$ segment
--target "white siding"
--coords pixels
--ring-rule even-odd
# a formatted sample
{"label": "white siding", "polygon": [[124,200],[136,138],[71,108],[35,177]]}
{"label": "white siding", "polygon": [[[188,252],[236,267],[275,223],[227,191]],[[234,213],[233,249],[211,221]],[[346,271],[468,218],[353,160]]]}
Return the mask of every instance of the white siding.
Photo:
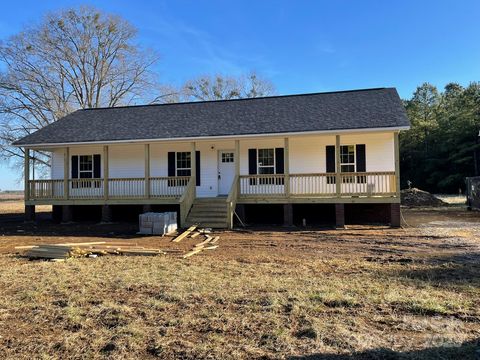
{"label": "white siding", "polygon": [[[324,173],[326,169],[326,157],[325,153],[326,145],[335,145],[335,135],[314,136],[303,135],[289,137],[289,147],[290,173]],[[366,171],[394,171],[394,153],[393,132],[388,133],[367,133],[351,135],[341,135],[341,144],[366,144]],[[218,192],[218,150],[235,150],[235,140],[213,141],[203,140],[196,142],[196,148],[201,154],[201,186],[197,188],[197,194],[202,197],[211,196],[216,196]],[[144,144],[139,144],[109,145],[109,174],[110,178],[144,177]],[[172,151],[191,151],[191,142],[164,142],[150,144],[150,172],[152,177],[168,176],[168,163],[167,152]],[[256,137],[258,138],[240,139],[240,174],[248,175],[248,148],[267,148],[284,147],[284,138]],[[59,149],[52,152],[52,179],[63,179],[63,149]],[[103,146],[79,146],[70,148],[70,156],[75,155],[102,154],[102,177],[103,175]]]}

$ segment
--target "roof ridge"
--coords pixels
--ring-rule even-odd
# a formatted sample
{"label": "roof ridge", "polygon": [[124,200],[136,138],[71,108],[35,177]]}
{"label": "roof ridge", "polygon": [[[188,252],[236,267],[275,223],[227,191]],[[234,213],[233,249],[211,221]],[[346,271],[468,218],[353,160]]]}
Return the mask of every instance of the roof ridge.
{"label": "roof ridge", "polygon": [[210,100],[195,101],[175,102],[176,103],[148,104],[130,105],[107,107],[99,107],[93,108],[77,109],[80,111],[102,110],[113,109],[131,108],[146,107],[165,106],[174,105],[184,105],[193,104],[212,103],[229,102],[244,101],[266,99],[280,98],[295,97],[305,96],[324,95],[341,93],[364,92],[370,91],[390,89],[394,89],[395,88],[381,87],[371,88],[356,89],[344,90],[321,92],[305,93],[297,94],[277,95],[257,97],[247,98],[226,99]]}

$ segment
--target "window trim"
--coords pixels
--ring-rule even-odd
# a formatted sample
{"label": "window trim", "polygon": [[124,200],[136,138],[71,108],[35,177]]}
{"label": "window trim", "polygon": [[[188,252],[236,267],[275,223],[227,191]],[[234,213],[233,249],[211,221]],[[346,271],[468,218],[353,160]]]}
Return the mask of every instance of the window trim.
{"label": "window trim", "polygon": [[[85,155],[78,155],[78,179],[94,179],[94,158],[93,154],[89,154]],[[91,168],[91,170],[82,170],[81,167],[82,161],[82,157],[86,157],[90,158]],[[82,177],[81,174],[83,173],[89,173],[92,175],[89,177]]]}
{"label": "window trim", "polygon": [[[351,173],[356,172],[356,162],[357,158],[356,149],[356,145],[348,144],[347,145],[343,144],[345,145],[340,145],[340,173]],[[342,160],[342,148],[345,147],[352,147],[353,149],[353,162],[343,163]],[[343,171],[342,169],[342,165],[347,166],[353,166],[353,171]],[[348,157],[348,152],[347,155]]]}
{"label": "window trim", "polygon": [[[276,173],[276,153],[275,148],[257,148],[256,151],[257,151],[256,156],[257,174],[260,175],[275,175]],[[273,164],[271,165],[260,165],[260,163],[259,158],[260,160],[259,154],[260,150],[272,150],[273,154]],[[269,174],[262,173],[260,172],[260,168],[273,168],[273,173]]]}
{"label": "window trim", "polygon": [[[176,177],[183,176],[192,176],[192,156],[190,151],[177,151],[179,152],[175,152],[175,175]],[[188,167],[178,167],[179,155],[180,154],[189,154],[190,158],[189,157],[190,166]],[[179,175],[178,173],[179,169],[181,171],[189,170],[190,171],[190,175]]]}

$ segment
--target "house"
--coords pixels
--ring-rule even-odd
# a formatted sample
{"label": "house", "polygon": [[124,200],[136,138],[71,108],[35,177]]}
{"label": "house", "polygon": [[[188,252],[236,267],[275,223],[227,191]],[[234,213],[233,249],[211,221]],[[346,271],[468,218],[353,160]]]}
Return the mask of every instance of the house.
{"label": "house", "polygon": [[[119,205],[141,206],[142,211],[172,207],[178,210],[181,227],[194,223],[215,227],[232,227],[237,218],[254,222],[256,216],[279,215],[285,224],[307,221],[315,217],[332,219],[336,226],[343,226],[348,218],[369,216],[368,221],[389,223],[393,226],[400,226],[399,165],[399,132],[410,127],[401,99],[394,88],[371,89],[243,99],[78,110],[13,144],[25,148],[25,196],[26,218],[34,219],[35,205],[52,204],[55,219],[68,221],[83,209],[96,210],[108,222]],[[51,152],[51,176],[48,180],[30,178],[30,151]]]}

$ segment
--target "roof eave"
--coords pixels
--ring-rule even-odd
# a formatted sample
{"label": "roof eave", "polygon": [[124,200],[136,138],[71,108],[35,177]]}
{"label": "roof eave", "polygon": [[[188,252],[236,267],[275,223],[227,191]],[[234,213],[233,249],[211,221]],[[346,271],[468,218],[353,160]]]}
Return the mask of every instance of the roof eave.
{"label": "roof eave", "polygon": [[341,133],[354,133],[377,132],[393,132],[406,130],[410,129],[410,126],[403,126],[385,127],[369,128],[347,129],[321,130],[317,131],[290,132],[276,133],[249,134],[209,136],[174,138],[133,139],[121,140],[106,140],[96,141],[74,142],[46,143],[16,144],[12,142],[12,146],[25,148],[48,147],[59,147],[70,146],[108,144],[136,143],[155,142],[180,142],[202,140],[220,140],[238,138],[278,137],[306,135],[325,135]]}

